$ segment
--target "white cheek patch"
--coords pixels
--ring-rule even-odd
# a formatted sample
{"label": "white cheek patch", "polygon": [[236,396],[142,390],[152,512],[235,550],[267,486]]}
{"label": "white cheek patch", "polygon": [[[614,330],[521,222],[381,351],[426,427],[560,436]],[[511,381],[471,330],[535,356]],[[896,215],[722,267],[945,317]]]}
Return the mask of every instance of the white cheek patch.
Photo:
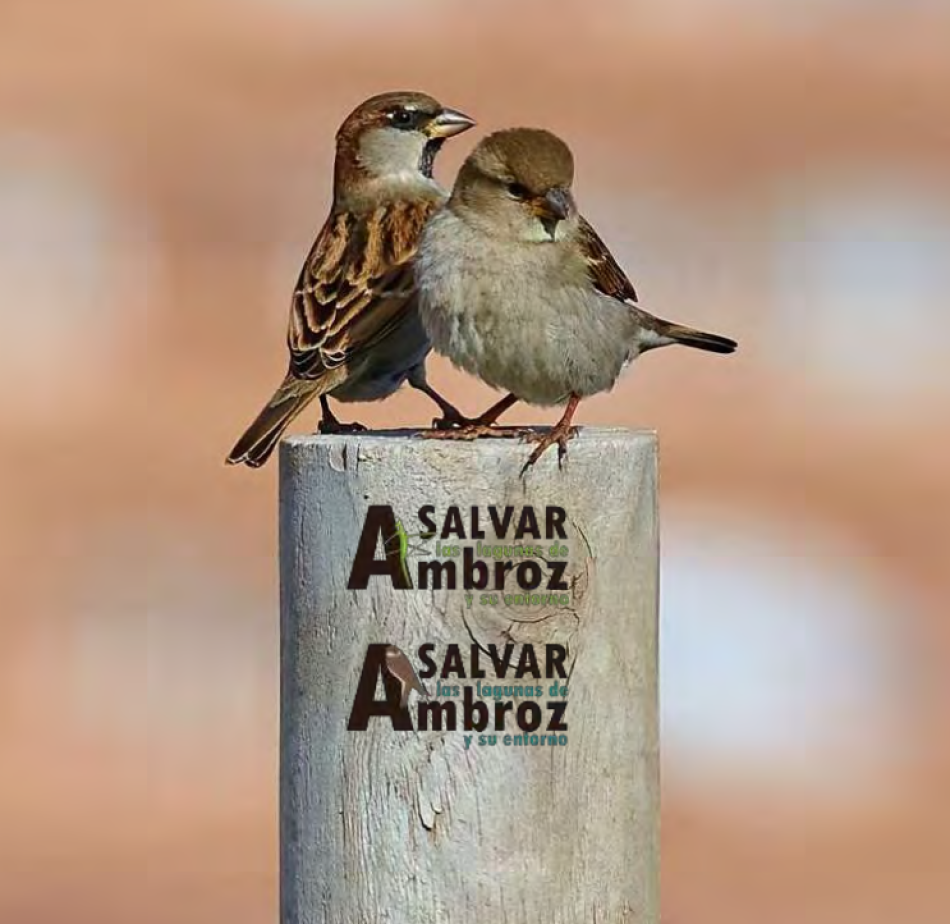
{"label": "white cheek patch", "polygon": [[420,133],[383,127],[369,130],[360,138],[358,156],[359,162],[370,173],[375,176],[388,176],[403,173],[419,176],[418,168],[427,139]]}

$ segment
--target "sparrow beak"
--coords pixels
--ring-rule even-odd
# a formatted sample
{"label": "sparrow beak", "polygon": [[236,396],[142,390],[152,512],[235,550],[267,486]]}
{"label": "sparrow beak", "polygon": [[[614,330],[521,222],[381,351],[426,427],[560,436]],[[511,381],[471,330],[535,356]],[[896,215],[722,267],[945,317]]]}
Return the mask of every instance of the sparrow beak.
{"label": "sparrow beak", "polygon": [[428,123],[425,130],[427,135],[431,138],[448,138],[467,130],[475,125],[475,121],[465,114],[455,110],[445,108]]}
{"label": "sparrow beak", "polygon": [[548,191],[544,196],[542,210],[549,217],[559,220],[565,220],[573,213],[574,207],[574,203],[569,191],[562,188],[555,188]]}
{"label": "sparrow beak", "polygon": [[534,201],[534,211],[550,238],[554,241],[557,224],[571,216],[577,208],[569,190],[562,188],[552,188],[543,197]]}

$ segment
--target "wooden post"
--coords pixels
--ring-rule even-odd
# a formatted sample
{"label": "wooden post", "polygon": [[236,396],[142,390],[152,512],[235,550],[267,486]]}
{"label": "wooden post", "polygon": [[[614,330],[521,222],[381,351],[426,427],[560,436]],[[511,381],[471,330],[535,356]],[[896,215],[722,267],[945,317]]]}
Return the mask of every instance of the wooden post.
{"label": "wooden post", "polygon": [[[282,445],[280,462],[281,694],[281,924],[655,924],[659,921],[657,656],[658,562],[655,434],[587,428],[572,442],[562,471],[552,448],[522,481],[519,471],[531,448],[516,440],[431,441],[408,432],[291,438]],[[366,731],[348,730],[362,673],[379,702],[402,690],[395,677],[374,671],[369,645],[394,645],[407,655],[434,699],[411,695],[406,709],[412,728],[399,732],[387,716],[369,718]],[[494,592],[495,560],[474,555],[490,572],[488,591],[462,589],[463,559],[445,556],[445,546],[475,546],[540,545],[544,556],[523,571],[522,584],[544,574],[540,588],[523,590],[510,572],[494,606],[480,594]],[[567,678],[496,678],[487,646],[513,644],[513,665],[530,646],[544,672],[546,652],[565,648]],[[544,532],[546,510],[563,508],[566,596],[541,599],[558,561],[556,536],[512,538],[513,529],[530,506]],[[370,527],[391,506],[399,534],[366,539],[382,568],[404,561],[405,568],[367,578],[366,590],[347,587],[371,504]],[[501,731],[464,729],[464,687],[470,699],[484,702],[494,721],[495,698],[484,687],[501,687],[503,701],[512,702]],[[467,676],[426,677],[420,647],[429,642],[439,670],[450,645],[457,645]],[[458,507],[467,539],[418,536],[427,531],[418,511],[428,505],[440,532],[449,507]],[[524,715],[543,710],[543,723],[531,734],[518,725],[516,709],[532,697],[504,687],[534,684],[544,692]],[[437,730],[430,711],[423,731],[421,715],[433,703],[455,703],[457,728]],[[458,587],[435,589],[436,561],[456,563]],[[489,508],[515,508],[506,539],[491,525]],[[566,701],[566,732],[547,732],[557,701]],[[471,677],[470,654],[475,646],[488,679]],[[472,538],[472,507],[487,538]],[[408,576],[413,589],[394,587]]]}

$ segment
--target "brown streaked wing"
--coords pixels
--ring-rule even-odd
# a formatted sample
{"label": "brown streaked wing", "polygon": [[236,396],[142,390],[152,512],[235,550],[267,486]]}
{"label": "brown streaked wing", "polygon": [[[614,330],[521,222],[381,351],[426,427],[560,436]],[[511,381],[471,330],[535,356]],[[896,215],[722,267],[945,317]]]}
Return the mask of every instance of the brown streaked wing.
{"label": "brown streaked wing", "polygon": [[604,243],[587,221],[581,216],[579,226],[580,240],[592,281],[598,290],[609,296],[623,300],[638,301],[635,289]]}
{"label": "brown streaked wing", "polygon": [[438,203],[430,201],[396,201],[364,215],[345,213],[331,215],[315,241],[295,288],[288,331],[291,373],[301,378],[313,379],[350,361],[377,344],[398,323],[408,306],[414,287],[411,263],[424,224]]}

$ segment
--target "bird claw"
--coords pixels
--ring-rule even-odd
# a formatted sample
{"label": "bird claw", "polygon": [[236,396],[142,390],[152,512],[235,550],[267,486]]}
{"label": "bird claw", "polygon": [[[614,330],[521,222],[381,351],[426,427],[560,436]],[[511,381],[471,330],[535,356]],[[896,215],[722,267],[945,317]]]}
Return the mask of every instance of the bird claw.
{"label": "bird claw", "polygon": [[317,432],[328,435],[337,434],[349,434],[369,431],[367,427],[358,422],[344,423],[334,418],[332,419],[322,419],[318,425]]}
{"label": "bird claw", "polygon": [[431,427],[437,431],[448,431],[460,429],[475,423],[472,419],[464,417],[461,413],[447,411],[443,416],[432,420]]}
{"label": "bird claw", "polygon": [[528,432],[523,438],[523,442],[538,443],[520,471],[523,478],[527,472],[541,457],[548,448],[557,443],[558,448],[558,469],[564,468],[562,464],[567,455],[567,445],[570,439],[576,436],[578,431],[578,427],[557,425],[545,433]]}

